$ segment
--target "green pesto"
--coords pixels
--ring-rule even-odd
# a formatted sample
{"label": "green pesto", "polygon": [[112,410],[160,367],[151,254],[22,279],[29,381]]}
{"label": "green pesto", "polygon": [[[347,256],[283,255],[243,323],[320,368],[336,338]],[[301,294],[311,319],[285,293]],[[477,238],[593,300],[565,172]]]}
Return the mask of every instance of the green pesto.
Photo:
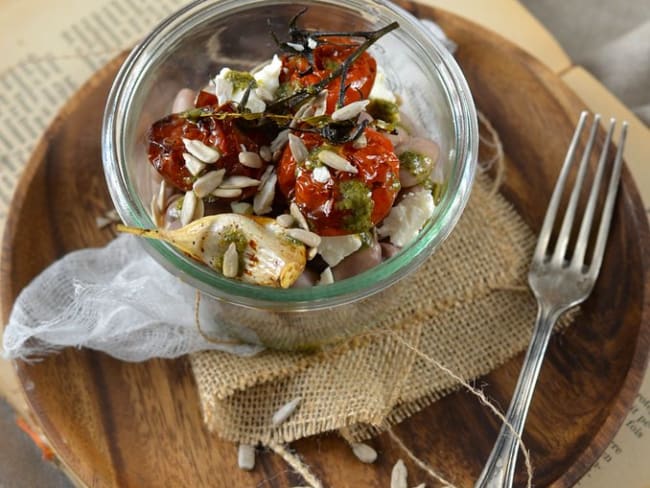
{"label": "green pesto", "polygon": [[257,84],[254,78],[250,73],[243,71],[239,71],[231,70],[226,73],[225,78],[233,84],[233,91],[243,91],[247,89],[252,83],[252,88],[256,88]]}
{"label": "green pesto", "polygon": [[330,71],[335,71],[343,64],[332,59],[326,59],[325,62],[325,68]]}
{"label": "green pesto", "polygon": [[390,177],[389,189],[395,193],[396,195],[401,189],[401,184],[399,179],[394,173],[390,172],[388,176],[389,179]]}
{"label": "green pesto", "polygon": [[399,112],[399,108],[397,104],[381,99],[371,99],[366,109],[366,110],[373,118],[382,120],[394,129],[400,121]]}
{"label": "green pesto", "polygon": [[276,99],[282,99],[288,97],[294,94],[299,88],[297,84],[289,82],[285,82],[280,84],[276,93]]}
{"label": "green pesto", "polygon": [[402,168],[409,172],[417,181],[419,183],[426,181],[432,170],[434,162],[431,158],[425,155],[411,151],[406,151],[399,156],[400,164],[400,168]]}
{"label": "green pesto", "polygon": [[355,180],[347,180],[338,184],[342,199],[336,203],[335,209],[348,212],[343,219],[344,228],[349,231],[359,233],[369,230],[372,226],[372,222],[371,218],[374,207],[374,202],[369,188],[362,182]]}
{"label": "green pesto", "polygon": [[374,244],[375,240],[373,236],[373,233],[369,231],[365,231],[358,234],[360,238],[362,243],[362,247],[365,248],[372,246]]}
{"label": "green pesto", "polygon": [[439,204],[447,189],[448,184],[446,182],[442,183],[432,183],[432,189],[431,191],[435,205]]}
{"label": "green pesto", "polygon": [[320,160],[319,155],[322,151],[327,150],[334,152],[338,154],[338,152],[334,146],[325,143],[312,149],[309,153],[307,159],[300,165],[308,169],[313,169],[324,165],[324,163]]}

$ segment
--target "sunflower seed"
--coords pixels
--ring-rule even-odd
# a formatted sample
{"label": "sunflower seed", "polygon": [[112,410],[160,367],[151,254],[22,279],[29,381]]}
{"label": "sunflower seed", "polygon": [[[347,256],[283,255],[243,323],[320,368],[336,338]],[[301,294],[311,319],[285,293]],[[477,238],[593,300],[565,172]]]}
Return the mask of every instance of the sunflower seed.
{"label": "sunflower seed", "polygon": [[264,172],[260,178],[260,186],[263,186],[273,171],[274,167],[270,165],[268,166],[267,166]]}
{"label": "sunflower seed", "polygon": [[239,261],[239,255],[237,251],[235,243],[231,242],[224,254],[223,259],[222,272],[224,276],[228,278],[232,278],[236,277],[238,273]]}
{"label": "sunflower seed", "polygon": [[238,448],[238,464],[239,468],[245,470],[249,471],[254,469],[255,463],[255,450],[254,446],[249,445],[245,444],[240,444]]}
{"label": "sunflower seed", "polygon": [[233,212],[234,213],[245,215],[249,215],[253,213],[253,208],[251,204],[247,202],[231,202],[230,205]]}
{"label": "sunflower seed", "polygon": [[248,151],[241,151],[238,156],[239,162],[243,165],[250,168],[257,169],[262,167],[262,160],[258,154],[254,152]]}
{"label": "sunflower seed", "polygon": [[304,103],[298,110],[291,121],[289,127],[293,129],[297,127],[304,119],[314,116],[314,106],[310,103]]}
{"label": "sunflower seed", "polygon": [[205,215],[205,208],[204,203],[202,198],[198,198],[197,201],[196,208],[193,215],[192,220],[197,220],[201,218]]}
{"label": "sunflower seed", "polygon": [[301,52],[304,50],[304,46],[300,44],[291,42],[286,42],[286,45],[290,47],[299,52]]}
{"label": "sunflower seed", "polygon": [[323,150],[318,153],[318,156],[321,162],[334,169],[349,172],[354,174],[358,173],[358,169],[354,166],[346,159],[334,152],[329,150]]}
{"label": "sunflower seed", "polygon": [[160,184],[160,185],[156,201],[156,205],[159,212],[162,212],[165,207],[167,188],[166,180],[163,179]]}
{"label": "sunflower seed", "polygon": [[315,99],[313,103],[314,112],[314,116],[321,116],[326,114],[328,90],[322,90]]}
{"label": "sunflower seed", "polygon": [[242,194],[242,190],[240,189],[226,189],[218,188],[211,192],[213,196],[221,198],[234,198],[238,197]]}
{"label": "sunflower seed", "polygon": [[308,37],[307,42],[307,46],[312,50],[316,48],[318,44],[316,40],[311,37]]}
{"label": "sunflower seed", "polygon": [[366,147],[367,145],[367,138],[365,134],[361,134],[353,143],[353,148],[357,149],[361,149]]}
{"label": "sunflower seed", "polygon": [[307,222],[304,216],[295,202],[292,202],[289,208],[291,216],[293,217],[298,224],[300,228],[308,231],[309,227]]}
{"label": "sunflower seed", "polygon": [[270,162],[272,159],[272,152],[269,146],[265,145],[260,147],[259,153],[261,158],[266,162]]}
{"label": "sunflower seed", "polygon": [[408,477],[407,469],[403,461],[400,458],[394,466],[391,473],[391,483],[390,488],[407,488],[407,475]]}
{"label": "sunflower seed", "polygon": [[208,164],[216,162],[221,156],[221,154],[219,150],[213,147],[207,145],[201,141],[186,138],[182,138],[185,147],[189,153],[203,163]]}
{"label": "sunflower seed", "polygon": [[290,237],[299,241],[310,247],[317,247],[319,244],[321,239],[320,236],[312,232],[303,229],[297,228],[291,228],[286,230],[286,232]]}
{"label": "sunflower seed", "polygon": [[263,215],[270,212],[272,209],[272,204],[275,197],[275,188],[277,180],[277,175],[275,172],[271,172],[262,185],[258,188],[258,192],[255,196],[253,202],[253,210],[256,215]]}
{"label": "sunflower seed", "polygon": [[205,197],[221,185],[225,174],[225,169],[221,169],[208,172],[196,180],[193,185],[193,189],[197,196],[201,198]]}
{"label": "sunflower seed", "polygon": [[281,226],[287,228],[291,227],[294,223],[294,219],[291,215],[287,214],[282,214],[277,217],[276,218],[277,223]]}
{"label": "sunflower seed", "polygon": [[219,188],[225,189],[248,188],[246,187],[256,186],[260,184],[260,180],[254,179],[246,176],[238,175],[233,175],[223,180],[219,186]]}
{"label": "sunflower seed", "polygon": [[289,129],[285,129],[280,131],[270,144],[270,151],[274,154],[284,146],[288,142]]}
{"label": "sunflower seed", "polygon": [[274,427],[278,426],[284,422],[293,414],[303,398],[297,397],[292,400],[281,407],[274,413],[272,417],[271,422]]}
{"label": "sunflower seed", "polygon": [[[352,443],[351,446],[353,452],[356,457],[361,461],[369,464],[374,463],[377,458],[377,452],[370,446],[366,444],[362,443]],[[331,272],[330,267],[325,270],[330,270],[330,274]],[[322,282],[322,274],[321,276],[321,284]]]}
{"label": "sunflower seed", "polygon": [[298,164],[303,163],[309,156],[309,151],[305,145],[301,138],[298,137],[293,134],[289,134],[288,138],[290,150],[293,157]]}
{"label": "sunflower seed", "polygon": [[191,190],[186,192],[183,201],[181,211],[181,218],[180,216],[181,224],[184,226],[190,223],[193,219],[196,208],[197,203],[197,199],[195,193]]}
{"label": "sunflower seed", "polygon": [[190,153],[184,152],[182,156],[184,160],[186,167],[193,176],[196,176],[203,171],[206,165]]}
{"label": "sunflower seed", "polygon": [[117,222],[117,223],[121,222],[121,219],[119,215],[115,209],[111,209],[104,213],[104,216],[113,222]]}
{"label": "sunflower seed", "polygon": [[[334,283],[334,279],[331,268],[327,267],[320,275],[320,278],[318,284],[321,285],[325,285],[329,284]],[[315,249],[317,248],[313,248],[311,249]],[[354,447],[353,445],[353,449],[354,451]],[[358,454],[357,457],[359,457]],[[365,446],[368,447],[370,446]]]}
{"label": "sunflower seed", "polygon": [[331,119],[334,121],[342,121],[351,119],[355,117],[361,113],[365,109],[369,102],[369,100],[362,100],[353,102],[338,109],[334,111],[331,115]]}

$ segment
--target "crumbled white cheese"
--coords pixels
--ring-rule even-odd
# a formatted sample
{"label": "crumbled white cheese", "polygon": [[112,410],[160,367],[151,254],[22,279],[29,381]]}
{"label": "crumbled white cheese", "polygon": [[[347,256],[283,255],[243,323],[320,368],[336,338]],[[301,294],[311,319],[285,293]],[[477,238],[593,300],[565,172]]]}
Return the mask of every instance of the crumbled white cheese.
{"label": "crumbled white cheese", "polygon": [[319,166],[314,168],[312,172],[312,177],[314,181],[321,183],[327,183],[331,178],[330,172],[326,166]]}
{"label": "crumbled white cheese", "polygon": [[392,103],[396,103],[396,97],[392,91],[388,87],[385,74],[382,71],[378,69],[376,75],[374,83],[368,98],[371,99],[378,99],[387,101]]}
{"label": "crumbled white cheese", "polygon": [[331,267],[335,266],[341,262],[346,257],[356,251],[361,247],[362,243],[361,237],[357,234],[349,234],[351,235],[335,236],[329,236],[321,237],[321,241],[318,247],[318,252],[327,264]]}
{"label": "crumbled white cheese", "polygon": [[[247,89],[239,89],[235,90],[233,83],[227,79],[227,75],[231,70],[228,68],[223,68],[214,79],[215,91],[219,104],[222,104],[231,101],[238,103],[241,101]],[[245,107],[254,113],[264,112],[266,106],[265,102],[261,99],[256,90],[251,90]]]}
{"label": "crumbled white cheese", "polygon": [[279,77],[282,67],[282,62],[278,56],[274,55],[272,61],[254,74],[254,77],[257,83],[256,93],[259,98],[265,101],[270,101],[274,100],[276,92],[279,87]]}
{"label": "crumbled white cheese", "polygon": [[434,205],[433,198],[430,192],[425,190],[420,190],[406,195],[401,202],[392,208],[390,213],[384,220],[381,227],[377,229],[379,236],[383,237],[389,236],[391,244],[402,247],[413,240],[427,221],[433,215]]}

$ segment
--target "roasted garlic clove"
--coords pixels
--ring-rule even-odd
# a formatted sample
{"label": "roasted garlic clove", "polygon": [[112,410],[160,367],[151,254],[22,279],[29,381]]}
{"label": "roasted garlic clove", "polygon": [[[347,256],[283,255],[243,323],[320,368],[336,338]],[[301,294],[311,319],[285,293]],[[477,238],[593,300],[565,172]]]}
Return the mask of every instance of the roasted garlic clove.
{"label": "roasted garlic clove", "polygon": [[[225,213],[203,217],[175,230],[155,229],[144,229],[122,226],[118,226],[119,231],[133,234],[147,238],[165,241],[197,260],[220,272],[247,283],[265,286],[288,288],[296,281],[304,269],[306,261],[306,251],[304,245],[287,235],[287,230],[278,224],[274,219],[230,213]],[[234,251],[239,261],[237,267],[233,266]],[[232,269],[237,269],[234,277]]]}

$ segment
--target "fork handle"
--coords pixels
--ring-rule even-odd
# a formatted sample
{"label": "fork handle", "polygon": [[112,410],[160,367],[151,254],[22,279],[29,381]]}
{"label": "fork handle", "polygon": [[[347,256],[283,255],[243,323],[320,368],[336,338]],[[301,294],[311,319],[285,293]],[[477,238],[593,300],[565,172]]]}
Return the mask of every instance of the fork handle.
{"label": "fork handle", "polygon": [[[531,342],[527,351],[506,417],[507,423],[503,424],[489,458],[479,478],[475,484],[475,488],[512,488],[518,452],[518,442],[517,437],[521,437],[522,432],[537,380],[553,327],[562,310],[540,302]],[[511,430],[507,424],[512,426]]]}

